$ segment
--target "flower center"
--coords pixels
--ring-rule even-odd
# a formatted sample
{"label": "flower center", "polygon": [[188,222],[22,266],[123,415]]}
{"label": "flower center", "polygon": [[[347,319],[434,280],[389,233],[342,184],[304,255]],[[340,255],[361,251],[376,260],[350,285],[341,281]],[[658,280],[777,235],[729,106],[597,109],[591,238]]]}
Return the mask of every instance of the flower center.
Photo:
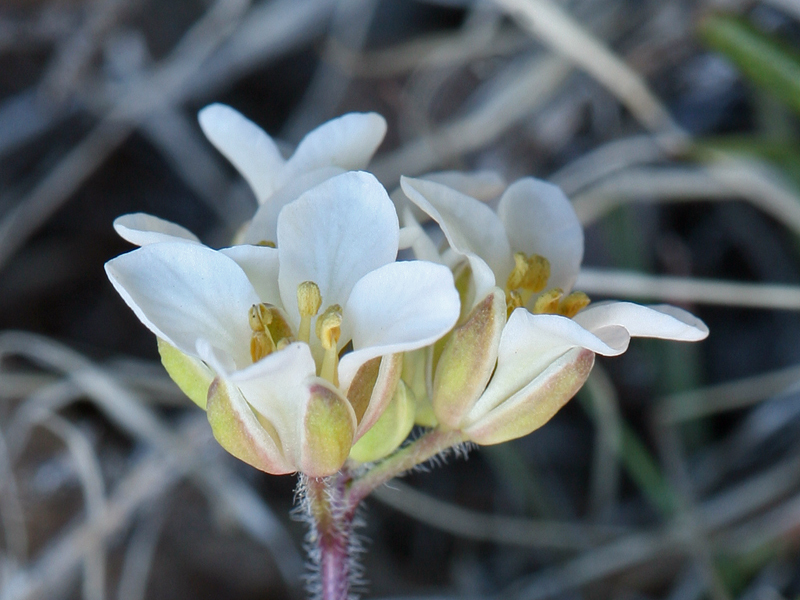
{"label": "flower center", "polygon": [[[295,341],[292,330],[281,310],[271,304],[261,303],[251,307],[248,315],[250,327],[252,331],[250,347],[251,357],[254,363]],[[320,366],[318,361],[319,376],[338,386],[338,344],[341,334],[341,327],[343,312],[339,304],[330,305],[317,319],[315,333],[324,352]],[[297,297],[300,320],[297,340],[310,344],[312,318],[318,314],[322,304],[322,298],[318,285],[309,280],[298,285]]]}
{"label": "flower center", "polygon": [[283,348],[294,340],[291,329],[289,325],[277,307],[264,303],[251,306],[248,316],[250,326],[252,331],[250,347],[251,357],[254,363],[275,351]]}
{"label": "flower center", "polygon": [[[319,374],[323,378],[338,386],[338,342],[341,334],[342,308],[337,304],[329,306],[316,320],[315,334],[319,339],[324,352]],[[322,298],[318,285],[310,281],[305,281],[298,286],[297,294],[298,308],[301,319],[299,327],[299,339],[310,344],[310,337],[311,319],[317,315],[322,305]]]}
{"label": "flower center", "polygon": [[[538,255],[527,256],[521,252],[516,252],[514,256],[515,266],[508,278],[506,285],[507,310],[509,315],[517,308],[526,306],[533,295],[541,292],[546,289],[547,282],[550,277],[550,263],[545,257]],[[539,296],[535,301],[532,310],[533,314],[558,314],[571,318],[590,303],[589,297],[584,292],[573,292],[565,296],[563,291],[559,288],[550,288]]]}

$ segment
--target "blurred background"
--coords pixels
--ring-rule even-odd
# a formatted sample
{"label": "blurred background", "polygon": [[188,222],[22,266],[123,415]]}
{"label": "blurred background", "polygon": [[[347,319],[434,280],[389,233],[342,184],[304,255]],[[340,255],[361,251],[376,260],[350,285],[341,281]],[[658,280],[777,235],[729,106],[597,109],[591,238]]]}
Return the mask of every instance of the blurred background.
{"label": "blurred background", "polygon": [[712,335],[699,345],[636,340],[622,358],[601,359],[578,399],[533,435],[406,478],[372,495],[362,512],[366,598],[663,598],[673,600],[794,598],[800,593],[800,258],[800,3],[796,0],[439,0],[1,0],[0,16],[0,599],[302,599],[304,525],[290,517],[295,478],[264,475],[226,455],[213,441],[203,414],[181,395],[158,364],[155,340],[109,286],[102,263],[131,248],[111,228],[116,215],[145,211],[188,227],[210,245],[223,247],[256,206],[245,183],[201,135],[196,112],[211,101],[230,104],[283,142],[288,153],[311,128],[346,111],[376,111],[388,118],[389,132],[372,169],[391,191],[401,176],[446,169],[498,171],[508,183],[529,174],[561,184],[586,226],[586,269],[576,286],[594,297],[679,304],[706,320]]}

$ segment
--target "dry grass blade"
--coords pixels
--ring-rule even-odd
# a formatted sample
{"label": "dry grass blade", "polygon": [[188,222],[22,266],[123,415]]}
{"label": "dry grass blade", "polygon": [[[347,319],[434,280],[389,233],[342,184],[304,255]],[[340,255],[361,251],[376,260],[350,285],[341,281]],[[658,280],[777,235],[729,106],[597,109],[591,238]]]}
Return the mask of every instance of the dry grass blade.
{"label": "dry grass blade", "polygon": [[605,540],[619,536],[625,532],[624,528],[608,526],[595,526],[573,523],[551,522],[484,514],[435,499],[399,481],[393,481],[389,487],[379,488],[372,493],[372,497],[428,525],[466,538],[489,542],[561,550],[578,550],[592,547]]}
{"label": "dry grass blade", "polygon": [[[106,502],[105,495],[105,486],[98,458],[91,445],[84,434],[67,421],[51,413],[43,412],[39,416],[41,425],[61,439],[66,445],[73,460],[83,492],[87,521],[99,521],[103,516]],[[106,577],[106,556],[105,539],[98,538],[97,543],[88,547],[83,558],[84,573],[83,594],[84,600],[101,600],[105,599]]]}
{"label": "dry grass blade", "polygon": [[604,269],[582,268],[576,283],[576,287],[588,293],[612,297],[630,298],[670,302],[708,304],[779,310],[800,310],[800,286],[773,284],[756,284],[648,274]]}
{"label": "dry grass blade", "polygon": [[463,117],[444,123],[432,132],[412,140],[399,149],[382,157],[375,161],[373,172],[390,187],[398,181],[401,174],[412,176],[434,169],[453,158],[486,145],[551,98],[556,89],[569,75],[571,68],[565,61],[555,57],[537,58],[529,60],[527,68],[520,69],[523,73],[503,89],[498,91]]}
{"label": "dry grass blade", "polygon": [[718,413],[745,408],[773,396],[793,393],[800,389],[800,365],[751,377],[685,392],[663,398],[658,404],[658,421],[665,423],[676,423],[706,417]]}
{"label": "dry grass blade", "polygon": [[530,32],[557,52],[568,58],[606,86],[647,128],[656,133],[671,135],[670,144],[682,144],[686,142],[686,135],[673,121],[670,115],[640,77],[603,43],[588,32],[558,6],[548,0],[495,0],[496,4],[513,16],[523,28]]}

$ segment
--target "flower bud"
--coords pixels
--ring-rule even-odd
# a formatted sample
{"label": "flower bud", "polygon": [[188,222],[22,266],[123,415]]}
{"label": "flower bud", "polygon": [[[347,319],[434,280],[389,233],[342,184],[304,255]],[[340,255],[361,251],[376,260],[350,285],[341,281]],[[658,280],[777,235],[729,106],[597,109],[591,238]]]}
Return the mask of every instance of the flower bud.
{"label": "flower bud", "polygon": [[434,412],[439,423],[446,428],[459,429],[465,416],[483,392],[493,372],[497,358],[500,336],[506,321],[506,308],[504,292],[496,287],[488,296],[474,307],[464,324],[454,330],[444,348],[437,364],[433,385],[432,401]]}

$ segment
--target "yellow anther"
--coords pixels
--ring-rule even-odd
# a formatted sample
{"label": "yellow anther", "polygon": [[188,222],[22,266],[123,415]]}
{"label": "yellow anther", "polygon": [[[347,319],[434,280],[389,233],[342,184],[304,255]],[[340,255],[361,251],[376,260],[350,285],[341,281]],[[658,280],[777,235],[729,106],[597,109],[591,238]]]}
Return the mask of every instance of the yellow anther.
{"label": "yellow anther", "polygon": [[324,313],[317,319],[316,326],[316,334],[320,341],[322,346],[325,351],[319,376],[338,386],[338,350],[337,345],[341,334],[342,310],[339,305],[332,305],[326,309]]}
{"label": "yellow anther", "polygon": [[287,337],[280,339],[276,344],[276,350],[282,350],[294,341],[291,337]]}
{"label": "yellow anther", "polygon": [[261,246],[273,248],[276,248],[276,244],[274,241],[266,240],[261,240],[255,245],[260,246]]}
{"label": "yellow anther", "polygon": [[251,329],[255,332],[263,332],[267,330],[267,326],[272,323],[273,317],[270,307],[263,303],[251,306],[248,316]]}
{"label": "yellow anther", "polygon": [[525,254],[521,252],[514,253],[515,266],[507,280],[506,289],[510,291],[516,290],[520,288],[525,280],[529,267]]}
{"label": "yellow anther", "polygon": [[522,288],[533,293],[538,293],[544,289],[550,277],[550,263],[545,257],[538,255],[533,255],[527,259],[528,270],[525,277],[521,285]]}
{"label": "yellow anther", "polygon": [[510,317],[511,313],[517,308],[522,307],[524,304],[523,300],[520,294],[516,290],[512,290],[506,293],[507,317]]}
{"label": "yellow anther", "polygon": [[321,294],[318,285],[311,281],[305,281],[298,286],[297,291],[297,296],[298,308],[301,319],[299,327],[298,336],[300,340],[309,343],[310,337],[311,318],[317,314],[321,306],[322,300]]}
{"label": "yellow anther", "polygon": [[560,301],[558,308],[558,313],[569,318],[573,317],[582,309],[589,305],[590,301],[589,297],[583,292],[577,291],[569,294]]}
{"label": "yellow anther", "polygon": [[327,350],[333,347],[335,348],[341,334],[342,310],[338,304],[328,307],[322,315],[317,319],[316,326],[316,335],[319,338],[323,348]]}
{"label": "yellow anther", "polygon": [[305,281],[298,286],[297,293],[298,308],[301,316],[315,316],[318,312],[321,306],[322,300],[321,294],[318,285],[311,281]]}
{"label": "yellow anther", "polygon": [[560,301],[563,295],[563,291],[558,288],[552,288],[537,298],[532,311],[535,314],[555,314],[558,310]]}
{"label": "yellow anther", "polygon": [[248,313],[249,324],[252,330],[250,349],[251,357],[254,363],[275,351],[276,348],[268,326],[273,322],[273,316],[272,309],[264,303],[251,306]]}
{"label": "yellow anther", "polygon": [[255,363],[276,350],[276,347],[270,335],[266,330],[261,332],[253,332],[251,339],[250,349],[252,361]]}

